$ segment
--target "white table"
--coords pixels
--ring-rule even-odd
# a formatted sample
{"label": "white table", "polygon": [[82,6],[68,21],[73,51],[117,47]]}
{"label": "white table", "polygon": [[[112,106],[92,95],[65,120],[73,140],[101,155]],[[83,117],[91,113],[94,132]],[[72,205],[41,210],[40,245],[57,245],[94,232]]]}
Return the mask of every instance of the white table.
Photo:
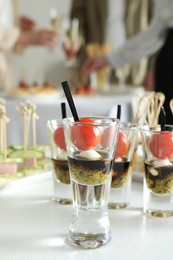
{"label": "white table", "polygon": [[[116,91],[108,92],[100,94],[88,96],[74,96],[74,100],[79,116],[86,116],[90,115],[101,116],[106,116],[110,115],[112,116],[116,116],[116,109],[118,104],[122,104],[122,121],[127,121],[131,120],[132,116],[131,105],[131,101],[132,95],[137,92],[143,92],[143,88],[134,88],[126,90],[126,89],[121,92]],[[37,122],[37,140],[38,144],[48,144],[48,135],[46,127],[46,121],[52,119],[61,118],[61,111],[60,106],[61,102],[67,102],[64,96],[60,97],[56,96],[50,97],[48,96],[36,97],[37,96],[28,98],[37,105],[37,112],[40,118]],[[7,140],[8,144],[23,144],[23,123],[21,115],[17,112],[16,108],[24,98],[17,98],[5,96],[7,115],[10,119],[10,121],[7,126]],[[67,116],[72,116],[67,103]],[[30,139],[31,142],[31,136]]]}
{"label": "white table", "polygon": [[72,205],[58,205],[51,200],[52,188],[51,175],[49,172],[38,176],[26,178],[16,182],[11,183],[0,190],[0,259],[5,260],[68,260],[91,260],[96,259],[103,260],[107,259],[112,260],[160,260],[164,259],[169,260],[173,260],[173,217],[165,218],[149,218],[144,215],[142,209],[142,182],[133,182],[132,188],[131,201],[129,207],[119,210],[109,210],[109,215],[111,224],[112,236],[111,242],[105,246],[94,250],[81,250],[80,248],[71,246],[67,240],[67,236],[68,226],[71,218],[72,210]]}

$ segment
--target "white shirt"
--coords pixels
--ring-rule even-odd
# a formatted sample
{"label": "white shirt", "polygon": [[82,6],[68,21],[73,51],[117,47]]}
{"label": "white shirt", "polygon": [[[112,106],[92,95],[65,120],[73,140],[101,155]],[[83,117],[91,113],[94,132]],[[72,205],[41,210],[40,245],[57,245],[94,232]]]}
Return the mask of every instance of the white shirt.
{"label": "white shirt", "polygon": [[155,8],[153,18],[151,24],[148,29],[138,34],[129,40],[122,46],[115,51],[107,55],[109,61],[113,68],[117,68],[125,65],[126,64],[132,64],[137,62],[140,58],[146,57],[152,54],[160,48],[162,47],[165,41],[168,28],[173,28],[173,0],[155,0]]}
{"label": "white shirt", "polygon": [[14,81],[13,81],[11,65],[12,64],[11,57],[11,53],[19,36],[20,31],[19,28],[14,25],[14,13],[12,0],[0,0],[0,89],[3,88],[13,87]]}
{"label": "white shirt", "polygon": [[0,23],[7,27],[9,27],[13,26],[14,22],[14,18],[12,4],[11,0],[0,0]]}
{"label": "white shirt", "polygon": [[19,35],[19,30],[14,24],[14,12],[13,7],[12,0],[0,0],[0,51],[6,51],[10,50],[14,47],[15,43],[16,42]]}

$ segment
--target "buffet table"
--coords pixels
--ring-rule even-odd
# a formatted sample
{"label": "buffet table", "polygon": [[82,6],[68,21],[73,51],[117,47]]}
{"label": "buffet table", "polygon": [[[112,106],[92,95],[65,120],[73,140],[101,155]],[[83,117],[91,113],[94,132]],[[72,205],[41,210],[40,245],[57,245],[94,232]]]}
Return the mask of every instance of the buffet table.
{"label": "buffet table", "polygon": [[[23,143],[23,118],[16,109],[16,106],[19,106],[20,102],[21,102],[27,99],[29,100],[37,106],[37,114],[39,115],[39,119],[37,122],[37,144],[48,144],[48,135],[46,127],[46,121],[52,119],[61,118],[61,112],[60,105],[62,101],[67,103],[66,99],[62,93],[61,95],[49,96],[40,96],[20,97],[16,97],[4,96],[6,103],[7,116],[10,118],[10,122],[7,125],[7,140],[8,144],[19,144]],[[125,89],[121,92],[117,91],[111,91],[103,93],[90,95],[75,95],[74,100],[79,116],[95,115],[96,116],[116,116],[116,109],[118,104],[122,104],[122,121],[129,121],[132,117],[131,102],[132,94],[143,91],[143,88],[139,88],[131,88]],[[67,106],[67,115],[71,116],[68,105]],[[31,135],[30,140],[31,142]]]}
{"label": "buffet table", "polygon": [[51,200],[52,188],[51,172],[47,172],[37,176],[27,177],[9,184],[0,189],[0,259],[7,260],[42,260],[53,259],[65,260],[69,259],[80,260],[106,259],[113,260],[117,259],[130,260],[158,260],[162,259],[171,260],[173,256],[173,248],[172,244],[173,238],[173,217],[165,218],[149,218],[144,215],[142,209],[142,181],[138,182],[133,181],[130,207],[119,210],[109,210],[109,215],[111,224],[112,236],[111,242],[105,246],[94,250],[83,250],[77,247],[74,247],[68,242],[67,237],[68,226],[71,218],[72,210],[72,205],[59,205]]}

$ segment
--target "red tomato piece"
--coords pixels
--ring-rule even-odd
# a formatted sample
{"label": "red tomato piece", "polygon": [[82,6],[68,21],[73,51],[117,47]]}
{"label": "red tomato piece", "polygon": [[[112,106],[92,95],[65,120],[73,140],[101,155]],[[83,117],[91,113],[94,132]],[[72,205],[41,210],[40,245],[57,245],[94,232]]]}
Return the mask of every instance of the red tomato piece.
{"label": "red tomato piece", "polygon": [[78,95],[82,94],[85,94],[85,91],[84,86],[81,85],[77,87],[75,91],[75,94],[80,94]]}
{"label": "red tomato piece", "polygon": [[92,94],[93,92],[93,87],[90,85],[86,85],[85,88],[85,93],[88,94]]}
{"label": "red tomato piece", "polygon": [[[129,145],[128,139],[126,135],[121,132],[119,132],[118,136],[118,140],[116,146],[116,158],[124,156],[128,151]],[[112,128],[106,128],[102,134],[101,145],[106,149],[110,146],[114,137],[114,133]]]}
{"label": "red tomato piece", "polygon": [[82,118],[77,122],[86,123],[86,125],[76,126],[72,126],[71,131],[71,139],[73,143],[78,149],[83,150],[88,150],[96,146],[100,143],[101,138],[101,134],[99,128],[95,126],[88,124],[92,124],[94,121],[88,118]]}
{"label": "red tomato piece", "polygon": [[54,135],[54,141],[56,145],[60,148],[64,150],[66,150],[66,145],[65,140],[64,131],[63,127],[59,127],[55,130]]}
{"label": "red tomato piece", "polygon": [[150,140],[149,143],[149,148],[151,152],[156,158],[160,159],[164,159],[169,158],[173,156],[173,133],[168,131],[164,131],[160,133],[156,133],[152,135]]}
{"label": "red tomato piece", "polygon": [[116,152],[115,157],[117,158],[122,157],[128,152],[129,146],[128,138],[127,137],[124,133],[120,132],[119,132],[117,145],[116,146]]}

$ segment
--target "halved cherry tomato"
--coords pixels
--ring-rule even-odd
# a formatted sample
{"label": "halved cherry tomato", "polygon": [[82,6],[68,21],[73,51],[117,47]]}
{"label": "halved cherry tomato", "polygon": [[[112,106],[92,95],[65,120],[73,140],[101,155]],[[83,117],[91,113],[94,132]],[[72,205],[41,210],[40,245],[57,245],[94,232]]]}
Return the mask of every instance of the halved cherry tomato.
{"label": "halved cherry tomato", "polygon": [[64,131],[63,127],[59,127],[55,130],[54,135],[54,141],[56,145],[60,148],[64,150],[66,150],[66,145],[65,140]]}
{"label": "halved cherry tomato", "polygon": [[154,133],[151,137],[150,141],[149,142],[149,148],[151,152],[156,158],[160,159],[164,159],[169,158],[173,156],[173,133],[168,131],[164,131],[159,133]]}
{"label": "halved cherry tomato", "polygon": [[95,126],[91,125],[94,121],[88,118],[82,118],[77,122],[86,123],[86,125],[72,126],[71,131],[71,139],[73,143],[78,149],[83,150],[88,150],[96,146],[100,143],[101,137],[101,133],[99,128]]}
{"label": "halved cherry tomato", "polygon": [[[119,132],[118,137],[117,143],[116,146],[116,158],[124,156],[127,152],[129,147],[129,144],[127,136],[121,132]],[[103,135],[102,133],[101,145],[106,149],[110,146],[113,140],[114,137],[115,139],[113,129],[109,127],[104,130]]]}
{"label": "halved cherry tomato", "polygon": [[128,152],[129,146],[128,138],[127,137],[124,133],[120,132],[119,132],[117,145],[116,146],[116,150],[115,157],[117,158],[122,157]]}

